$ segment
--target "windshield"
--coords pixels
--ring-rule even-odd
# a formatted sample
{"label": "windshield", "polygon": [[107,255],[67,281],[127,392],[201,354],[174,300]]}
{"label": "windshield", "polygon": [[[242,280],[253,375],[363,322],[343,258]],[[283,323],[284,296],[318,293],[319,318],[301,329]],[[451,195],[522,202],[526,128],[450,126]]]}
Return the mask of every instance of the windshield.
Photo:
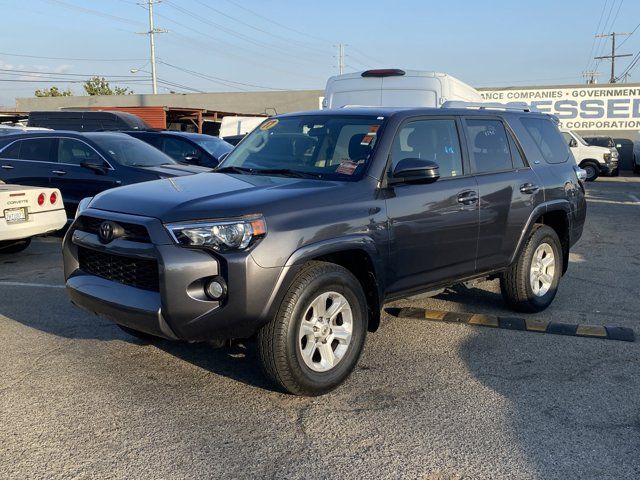
{"label": "windshield", "polygon": [[579,140],[582,145],[586,146],[590,146],[589,145],[578,133],[574,132],[572,132],[575,137]]}
{"label": "windshield", "polygon": [[138,139],[123,135],[100,135],[92,138],[103,150],[108,155],[108,160],[112,160],[124,166],[137,167],[148,167],[171,164],[177,164],[174,160],[156,148]]}
{"label": "windshield", "polygon": [[232,145],[221,139],[212,137],[213,138],[204,138],[200,137],[198,138],[193,138],[192,140],[211,155],[217,159],[222,155],[229,152],[234,148]]}
{"label": "windshield", "polygon": [[305,175],[319,179],[355,181],[363,175],[371,159],[384,118],[370,115],[301,115],[266,120],[235,148],[223,162],[219,168],[252,174],[273,174],[297,176]]}

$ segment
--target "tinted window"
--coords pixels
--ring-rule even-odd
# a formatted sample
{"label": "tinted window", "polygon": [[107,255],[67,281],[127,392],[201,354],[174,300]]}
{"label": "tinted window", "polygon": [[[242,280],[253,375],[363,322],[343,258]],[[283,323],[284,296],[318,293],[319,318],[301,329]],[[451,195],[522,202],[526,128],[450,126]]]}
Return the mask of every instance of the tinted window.
{"label": "tinted window", "polygon": [[58,147],[58,162],[61,163],[79,165],[83,162],[102,162],[102,160],[93,149],[84,143],[74,139],[63,138],[59,140]]}
{"label": "tinted window", "polygon": [[23,160],[40,161],[51,162],[56,161],[51,156],[54,139],[50,138],[42,138],[38,139],[22,140],[20,148],[20,159]]}
{"label": "tinted window", "polygon": [[93,134],[90,139],[101,148],[108,160],[123,165],[137,167],[155,166],[175,163],[171,158],[159,150],[141,140],[129,136],[124,134]]}
{"label": "tinted window", "polygon": [[438,162],[440,177],[443,178],[463,175],[462,159],[460,152],[460,144],[455,121],[448,119],[438,120],[420,120],[407,123],[400,131],[396,137],[392,149],[392,169],[396,166],[398,162],[406,158],[418,158]]}
{"label": "tinted window", "polygon": [[556,126],[549,120],[541,118],[522,118],[521,120],[546,162],[553,164],[566,162],[570,155],[567,143],[565,142]]}
{"label": "tinted window", "polygon": [[514,168],[523,168],[527,166],[527,164],[524,159],[511,133],[508,134],[509,145]]}
{"label": "tinted window", "polygon": [[3,150],[0,154],[0,158],[13,159],[20,159],[20,147],[22,143],[21,140],[13,143],[8,147]]}
{"label": "tinted window", "polygon": [[467,119],[466,123],[468,132],[473,166],[476,173],[486,173],[503,171],[512,169],[513,167],[507,135],[503,123],[497,120],[483,119]]}
{"label": "tinted window", "polygon": [[163,138],[163,144],[162,151],[177,161],[184,161],[185,157],[190,156],[198,156],[198,151],[197,147],[190,143],[181,139],[167,136]]}

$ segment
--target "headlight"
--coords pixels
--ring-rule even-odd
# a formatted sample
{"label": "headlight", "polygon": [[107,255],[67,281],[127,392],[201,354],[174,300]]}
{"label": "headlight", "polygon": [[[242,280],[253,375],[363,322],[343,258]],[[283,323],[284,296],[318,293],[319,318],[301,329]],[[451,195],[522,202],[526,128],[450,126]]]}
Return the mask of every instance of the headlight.
{"label": "headlight", "polygon": [[237,219],[206,222],[169,224],[165,226],[178,244],[188,247],[208,247],[218,251],[243,250],[247,248],[260,238],[264,237],[267,232],[265,220],[260,214]]}
{"label": "headlight", "polygon": [[603,156],[604,161],[608,163],[611,159],[611,153],[604,153]]}
{"label": "headlight", "polygon": [[618,158],[619,156],[619,154],[617,150],[613,149],[612,150],[611,154],[613,158]]}
{"label": "headlight", "polygon": [[90,204],[93,199],[93,197],[88,197],[83,199],[79,202],[79,203],[75,216],[76,219],[88,208]]}

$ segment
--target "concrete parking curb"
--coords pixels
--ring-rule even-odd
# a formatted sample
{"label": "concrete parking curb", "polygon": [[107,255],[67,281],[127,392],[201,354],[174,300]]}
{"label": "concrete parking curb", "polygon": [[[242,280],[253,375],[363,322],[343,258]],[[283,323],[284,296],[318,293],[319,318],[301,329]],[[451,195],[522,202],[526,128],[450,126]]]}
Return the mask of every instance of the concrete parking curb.
{"label": "concrete parking curb", "polygon": [[572,324],[514,317],[503,317],[481,314],[475,314],[430,310],[415,308],[389,308],[384,311],[395,317],[422,319],[452,323],[460,323],[506,329],[574,336],[596,338],[631,342],[635,342],[635,333],[633,329],[624,327],[576,324]]}

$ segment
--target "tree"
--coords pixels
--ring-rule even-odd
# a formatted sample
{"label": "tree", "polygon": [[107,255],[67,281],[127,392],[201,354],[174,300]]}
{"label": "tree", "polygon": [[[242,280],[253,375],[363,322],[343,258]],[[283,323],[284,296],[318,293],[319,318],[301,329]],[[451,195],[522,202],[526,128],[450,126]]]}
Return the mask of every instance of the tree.
{"label": "tree", "polygon": [[57,86],[53,86],[47,89],[39,89],[34,92],[36,97],[65,97],[74,96],[70,89],[64,90],[60,90]]}
{"label": "tree", "polygon": [[83,86],[86,93],[91,96],[112,95],[125,95],[135,93],[128,88],[116,86],[112,88],[107,80],[103,77],[94,76],[87,81]]}

